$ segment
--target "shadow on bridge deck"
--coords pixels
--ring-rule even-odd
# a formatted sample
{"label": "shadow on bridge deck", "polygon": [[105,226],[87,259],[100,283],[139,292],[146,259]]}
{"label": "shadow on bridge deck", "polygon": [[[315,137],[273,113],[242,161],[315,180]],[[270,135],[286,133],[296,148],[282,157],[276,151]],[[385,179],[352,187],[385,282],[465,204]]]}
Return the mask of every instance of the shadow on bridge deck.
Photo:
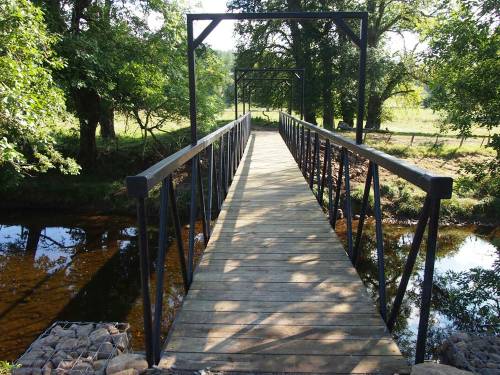
{"label": "shadow on bridge deck", "polygon": [[407,373],[410,369],[390,335],[337,237],[319,206],[281,137],[277,132],[252,132],[245,153],[216,224],[204,255],[195,273],[192,285],[181,310],[177,316],[159,367],[189,370],[211,369],[217,371],[264,373],[268,372],[335,373]]}

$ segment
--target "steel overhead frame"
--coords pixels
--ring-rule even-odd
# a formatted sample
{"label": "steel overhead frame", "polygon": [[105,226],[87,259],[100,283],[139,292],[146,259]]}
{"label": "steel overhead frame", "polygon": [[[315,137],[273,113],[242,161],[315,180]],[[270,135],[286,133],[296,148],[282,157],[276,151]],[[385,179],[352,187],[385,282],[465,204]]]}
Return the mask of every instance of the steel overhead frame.
{"label": "steel overhead frame", "polygon": [[[332,20],[360,50],[359,67],[358,92],[358,103],[356,133],[356,143],[361,145],[363,137],[363,124],[365,101],[366,67],[367,53],[368,12],[266,12],[264,13],[211,13],[187,14],[188,58],[189,90],[190,108],[191,140],[193,146],[197,141],[197,114],[196,91],[195,62],[195,50],[216,27],[222,20],[294,20],[298,21],[309,20]],[[193,24],[197,21],[211,21],[195,39],[193,29]],[[358,36],[345,21],[351,19],[356,19],[360,21],[360,31]]]}
{"label": "steel overhead frame", "polygon": [[[301,94],[300,111],[301,119],[303,119],[305,90],[305,68],[236,68],[234,71],[234,96],[235,118],[238,118],[238,83],[243,80],[243,106],[245,112],[245,88],[248,87],[244,83],[250,81],[287,81],[291,80],[292,83],[291,88],[291,109],[293,105],[293,80],[296,78],[300,80],[301,84]],[[283,73],[292,73],[292,75],[287,78],[278,78],[274,76],[272,77],[246,78],[247,73],[272,73],[276,74]]]}
{"label": "steel overhead frame", "polygon": [[[293,93],[293,84],[290,83],[288,78],[281,78],[263,79],[254,78],[250,79],[245,79],[241,80],[243,88],[242,92],[243,108],[243,114],[247,113],[246,112],[246,98],[248,93],[248,111],[251,111],[251,88],[262,88],[266,86],[260,85],[255,85],[251,83],[255,82],[268,81],[273,81],[279,84],[284,84],[288,87],[290,87],[290,100],[289,104],[290,108],[292,107],[293,97],[292,99]],[[234,105],[237,105],[236,101]]]}

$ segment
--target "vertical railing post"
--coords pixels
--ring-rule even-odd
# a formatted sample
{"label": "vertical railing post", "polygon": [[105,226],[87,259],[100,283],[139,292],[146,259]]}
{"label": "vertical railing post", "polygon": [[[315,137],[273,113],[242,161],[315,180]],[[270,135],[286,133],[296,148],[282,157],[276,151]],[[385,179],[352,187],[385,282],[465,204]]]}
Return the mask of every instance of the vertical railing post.
{"label": "vertical railing post", "polygon": [[228,131],[227,135],[226,152],[226,195],[228,191],[230,183],[231,159],[230,154],[231,156],[231,131]]}
{"label": "vertical railing post", "polygon": [[163,309],[163,292],[164,278],[165,260],[167,248],[168,208],[168,196],[169,192],[168,185],[168,177],[162,181],[162,185],[160,193],[160,214],[159,233],[158,250],[156,268],[156,292],[154,316],[153,322],[154,326],[153,333],[154,363],[158,364],[160,360],[161,348],[160,338],[162,313]]}
{"label": "vertical railing post", "polygon": [[213,198],[214,174],[214,147],[212,143],[208,147],[208,186],[207,209],[208,232],[209,238],[211,233],[212,211]]}
{"label": "vertical railing post", "polygon": [[139,245],[140,267],[143,308],[144,333],[145,343],[146,357],[149,367],[154,366],[154,350],[152,324],[152,317],[150,293],[150,276],[148,239],[147,228],[147,221],[146,204],[144,198],[139,198],[137,201],[137,213],[139,236]]}
{"label": "vertical railing post", "polygon": [[203,235],[205,245],[207,245],[209,238],[209,222],[207,218],[207,214],[206,210],[203,183],[202,175],[201,170],[201,163],[199,155],[197,161],[197,165],[198,171],[197,175],[198,179],[198,190],[200,206],[202,219]]}
{"label": "vertical railing post", "polygon": [[332,147],[329,143],[328,145],[328,149],[329,149],[327,162],[328,162],[327,168],[328,178],[328,211],[329,215],[328,216],[330,224],[334,223],[333,222],[333,183],[332,162],[332,153],[333,155]]}
{"label": "vertical railing post", "polygon": [[333,218],[331,221],[331,225],[335,230],[338,213],[338,209],[340,197],[342,181],[344,160],[343,149],[342,149],[340,154],[339,167],[338,174],[335,187],[335,194],[333,208]]}
{"label": "vertical railing post", "polygon": [[316,157],[318,146],[318,134],[319,133],[315,132],[314,139],[314,146],[312,155],[312,159],[310,167],[309,178],[309,185],[312,190],[313,187],[315,170],[316,166]]}
{"label": "vertical railing post", "polygon": [[213,167],[215,182],[215,197],[217,206],[217,211],[220,211],[222,203],[222,188],[221,177],[220,179],[222,169],[221,158],[220,159],[221,153],[221,149],[220,149],[222,142],[221,143],[222,136],[219,142],[217,157],[214,149],[214,158]]}
{"label": "vertical railing post", "polygon": [[310,129],[307,129],[306,146],[306,152],[305,157],[304,168],[303,173],[306,178],[308,177],[307,172],[308,174],[308,170],[310,159],[310,154],[311,140],[311,136]]}
{"label": "vertical railing post", "polygon": [[430,209],[426,255],[424,274],[424,278],[422,288],[421,302],[417,341],[415,361],[417,363],[422,363],[425,358],[425,351],[428,328],[431,301],[432,295],[433,277],[435,260],[435,256],[437,244],[438,222],[440,205],[440,200],[432,197],[430,201]]}
{"label": "vertical railing post", "polygon": [[189,279],[184,250],[180,220],[177,207],[175,191],[173,183],[172,175],[170,175],[168,179],[170,201],[172,209],[172,214],[173,218],[177,244],[178,252],[183,280],[185,293],[187,293],[189,286]]}
{"label": "vertical railing post", "polygon": [[384,254],[384,250],[382,226],[382,218],[380,196],[379,173],[377,164],[371,162],[372,166],[373,185],[374,195],[374,212],[376,228],[376,236],[377,258],[378,272],[379,294],[379,298],[380,312],[384,322],[387,322],[387,317],[386,286],[385,275]]}
{"label": "vertical railing post", "polygon": [[356,233],[356,237],[355,244],[353,250],[353,257],[352,261],[355,266],[358,260],[359,254],[359,250],[361,242],[364,223],[368,207],[370,190],[372,179],[372,162],[370,161],[368,165],[367,175],[365,183],[363,198],[360,214],[358,222],[358,228]]}
{"label": "vertical railing post", "polygon": [[318,133],[318,135],[315,140],[317,144],[316,149],[316,160],[317,158],[316,165],[316,177],[317,193],[319,192],[320,188],[320,184],[321,164],[321,160],[320,156],[321,152],[321,141]]}
{"label": "vertical railing post", "polygon": [[190,193],[191,195],[190,208],[189,231],[189,236],[188,243],[189,241],[188,256],[188,265],[187,265],[189,281],[189,285],[191,285],[193,279],[194,263],[195,232],[195,225],[197,209],[196,195],[197,195],[198,168],[197,164],[198,154],[191,159],[191,189]]}
{"label": "vertical railing post", "polygon": [[304,158],[304,138],[305,140],[304,132],[304,128],[303,124],[300,128],[300,149],[299,166],[299,170],[300,168],[303,172]]}
{"label": "vertical railing post", "polygon": [[225,135],[224,133],[221,137],[220,144],[219,159],[220,165],[220,169],[221,191],[221,196],[220,207],[222,207],[222,202],[227,194],[226,178],[225,151]]}
{"label": "vertical railing post", "polygon": [[324,199],[323,198],[324,192],[327,176],[328,161],[329,157],[330,144],[330,140],[326,138],[325,145],[324,156],[322,172],[321,183],[319,186],[318,193],[318,201],[321,207],[322,205],[323,207],[323,203]]}
{"label": "vertical railing post", "polygon": [[344,163],[345,183],[345,215],[347,230],[347,235],[348,253],[350,258],[352,259],[353,252],[352,219],[351,199],[350,192],[350,179],[349,158],[348,149],[343,148],[342,152],[343,152]]}

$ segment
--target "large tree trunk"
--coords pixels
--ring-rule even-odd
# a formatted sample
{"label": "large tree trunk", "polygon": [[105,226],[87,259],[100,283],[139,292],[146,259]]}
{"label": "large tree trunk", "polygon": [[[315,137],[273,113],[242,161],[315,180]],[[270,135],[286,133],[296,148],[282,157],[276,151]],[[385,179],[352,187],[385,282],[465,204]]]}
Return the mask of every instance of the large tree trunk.
{"label": "large tree trunk", "polygon": [[348,124],[352,127],[354,127],[355,108],[354,108],[353,104],[346,100],[344,96],[341,94],[342,96],[340,102],[342,121]]}
{"label": "large tree trunk", "polygon": [[94,90],[88,89],[80,89],[75,92],[75,102],[80,125],[80,146],[79,159],[82,166],[86,169],[94,168],[97,157],[96,136],[96,131],[100,116],[100,99],[98,94]]}
{"label": "large tree trunk", "polygon": [[333,130],[334,128],[334,123],[333,102],[333,98],[332,94],[331,89],[329,90],[325,89],[324,91],[323,89],[323,127],[327,129]]}
{"label": "large tree trunk", "polygon": [[322,66],[323,74],[322,84],[323,114],[323,127],[327,129],[334,130],[334,120],[333,97],[332,88],[333,90],[333,76],[332,65],[333,54],[332,47],[328,45],[332,41],[328,40],[325,42],[321,43],[321,49],[320,54]]}
{"label": "large tree trunk", "polygon": [[100,133],[103,138],[108,139],[115,139],[116,135],[114,127],[114,109],[112,105],[108,102],[102,101],[100,115],[99,119],[100,129]]}
{"label": "large tree trunk", "polygon": [[94,167],[96,162],[97,156],[96,135],[97,121],[92,122],[85,120],[80,120],[80,146],[79,159],[82,166],[86,169],[90,169]]}
{"label": "large tree trunk", "polygon": [[375,94],[371,94],[368,99],[367,110],[367,116],[366,123],[365,127],[369,129],[380,129],[381,125],[382,109],[383,101],[379,96]]}

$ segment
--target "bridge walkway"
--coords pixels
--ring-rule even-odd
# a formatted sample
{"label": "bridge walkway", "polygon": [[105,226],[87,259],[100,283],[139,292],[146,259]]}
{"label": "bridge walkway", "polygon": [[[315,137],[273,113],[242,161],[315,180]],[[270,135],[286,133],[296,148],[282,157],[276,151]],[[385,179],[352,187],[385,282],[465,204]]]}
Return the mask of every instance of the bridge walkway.
{"label": "bridge walkway", "polygon": [[351,264],[337,236],[333,231],[280,135],[276,132],[256,131],[251,134],[246,150],[201,261],[196,270],[190,290],[176,319],[158,367],[191,370],[209,369],[213,371],[262,373],[409,373],[407,363],[392,339],[356,271]]}

